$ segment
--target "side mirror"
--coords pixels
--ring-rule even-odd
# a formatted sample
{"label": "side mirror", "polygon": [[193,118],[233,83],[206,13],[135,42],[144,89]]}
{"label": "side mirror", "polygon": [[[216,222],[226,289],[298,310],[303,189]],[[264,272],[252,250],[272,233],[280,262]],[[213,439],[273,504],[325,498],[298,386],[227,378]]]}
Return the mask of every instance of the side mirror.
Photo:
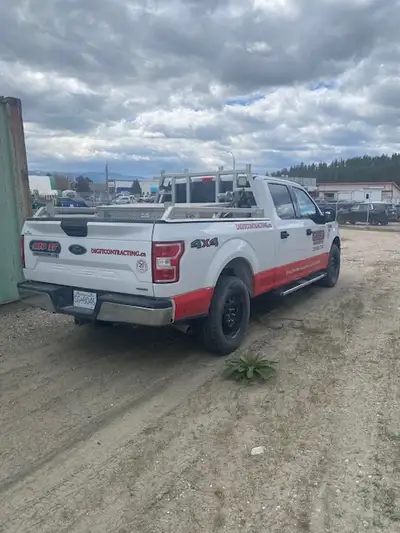
{"label": "side mirror", "polygon": [[335,221],[336,217],[335,213],[333,210],[329,209],[325,210],[324,211],[325,221],[327,222],[331,222]]}

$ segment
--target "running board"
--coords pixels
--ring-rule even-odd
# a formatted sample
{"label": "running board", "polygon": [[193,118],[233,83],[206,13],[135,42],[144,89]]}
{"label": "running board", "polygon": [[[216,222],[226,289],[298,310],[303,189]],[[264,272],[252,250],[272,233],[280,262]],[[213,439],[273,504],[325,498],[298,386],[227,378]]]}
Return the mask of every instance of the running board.
{"label": "running board", "polygon": [[288,288],[279,292],[280,296],[286,296],[295,292],[300,289],[301,289],[318,281],[326,277],[327,273],[322,273],[312,278],[301,281],[301,280]]}

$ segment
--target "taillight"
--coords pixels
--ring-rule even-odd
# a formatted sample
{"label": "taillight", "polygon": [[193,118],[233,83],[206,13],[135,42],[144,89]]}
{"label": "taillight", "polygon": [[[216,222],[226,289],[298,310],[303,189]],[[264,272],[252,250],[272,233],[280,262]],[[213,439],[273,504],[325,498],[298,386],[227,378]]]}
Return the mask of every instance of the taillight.
{"label": "taillight", "polygon": [[184,252],[184,242],[180,241],[178,242],[158,242],[153,243],[152,252],[153,283],[173,283],[179,281],[180,271],[180,261]]}
{"label": "taillight", "polygon": [[25,268],[26,268],[25,257],[25,249],[24,236],[22,235],[20,239],[20,245],[21,257],[22,267]]}

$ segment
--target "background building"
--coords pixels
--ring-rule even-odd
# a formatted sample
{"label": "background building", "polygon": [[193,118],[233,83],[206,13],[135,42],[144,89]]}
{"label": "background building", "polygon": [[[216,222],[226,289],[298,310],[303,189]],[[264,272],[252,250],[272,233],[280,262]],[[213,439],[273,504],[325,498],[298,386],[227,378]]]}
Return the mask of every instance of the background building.
{"label": "background building", "polygon": [[395,182],[318,182],[318,195],[319,199],[331,201],[345,200],[352,201],[384,201],[396,203],[400,203],[400,188]]}
{"label": "background building", "polygon": [[42,175],[28,175],[29,184],[29,188],[32,194],[35,193],[40,196],[57,196],[57,186],[55,180],[52,176]]}
{"label": "background building", "polygon": [[159,180],[139,180],[139,181],[143,195],[151,195],[156,194],[158,190]]}
{"label": "background building", "polygon": [[[117,194],[124,192],[128,193],[131,191],[133,180],[109,180],[109,186],[110,192]],[[139,182],[141,189],[143,195],[151,195],[156,193],[158,189],[159,180],[153,180],[136,180]]]}
{"label": "background building", "polygon": [[297,183],[298,184],[305,188],[311,195],[315,196],[318,190],[317,182],[316,178],[298,177],[290,177],[280,176],[280,178]]}

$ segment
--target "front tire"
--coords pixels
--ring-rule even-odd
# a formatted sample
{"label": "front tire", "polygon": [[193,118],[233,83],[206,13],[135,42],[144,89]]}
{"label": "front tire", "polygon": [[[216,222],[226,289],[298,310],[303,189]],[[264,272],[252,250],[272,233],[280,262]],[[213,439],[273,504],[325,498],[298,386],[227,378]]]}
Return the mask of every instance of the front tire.
{"label": "front tire", "polygon": [[337,283],[339,277],[340,271],[340,261],[341,257],[340,250],[339,246],[336,244],[332,244],[329,256],[328,266],[326,270],[326,277],[321,280],[321,285],[328,287],[334,287]]}
{"label": "front tire", "polygon": [[249,292],[243,281],[236,277],[228,276],[223,276],[218,280],[208,315],[202,324],[201,337],[203,342],[207,349],[220,355],[226,355],[232,352],[238,348],[244,339],[248,327],[250,315],[250,299]]}

